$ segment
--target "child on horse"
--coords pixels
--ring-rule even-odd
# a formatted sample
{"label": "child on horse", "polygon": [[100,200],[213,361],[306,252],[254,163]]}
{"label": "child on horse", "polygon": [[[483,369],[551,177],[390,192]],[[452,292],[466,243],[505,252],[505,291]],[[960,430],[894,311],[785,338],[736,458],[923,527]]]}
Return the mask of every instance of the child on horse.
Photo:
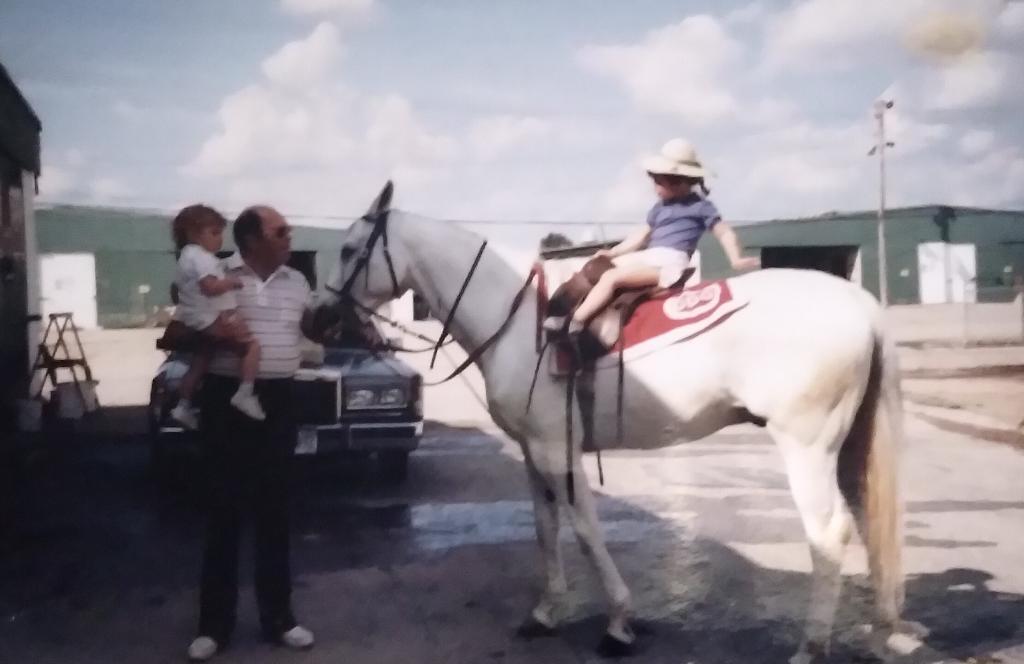
{"label": "child on horse", "polygon": [[733,268],[737,270],[753,269],[760,266],[760,259],[753,257],[744,257],[737,235],[722,219],[717,209],[707,196],[708,192],[704,182],[707,173],[689,142],[678,137],[665,143],[659,154],[647,158],[643,164],[653,183],[658,200],[648,213],[645,225],[630,234],[616,246],[596,252],[595,256],[604,256],[613,260],[615,267],[604,272],[593,288],[567,321],[562,317],[548,317],[544,323],[545,329],[576,335],[611,301],[617,289],[656,286],[667,288],[680,281],[704,232],[710,229],[721,244]]}

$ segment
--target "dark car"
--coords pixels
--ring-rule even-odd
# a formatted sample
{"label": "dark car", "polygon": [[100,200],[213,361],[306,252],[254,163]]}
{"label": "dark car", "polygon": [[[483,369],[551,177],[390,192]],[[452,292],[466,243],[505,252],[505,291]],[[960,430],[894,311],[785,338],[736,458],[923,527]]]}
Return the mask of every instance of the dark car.
{"label": "dark car", "polygon": [[[350,346],[324,346],[322,363],[312,367],[304,363],[295,376],[295,418],[298,425],[295,454],[305,456],[344,455],[375,456],[382,478],[390,482],[401,482],[406,476],[409,452],[417,448],[423,429],[422,377],[389,351]],[[187,368],[187,356],[172,351],[152,381],[149,414],[153,461],[158,473],[180,452],[195,452],[198,441],[196,434],[183,428],[168,416],[176,403],[178,385]]]}

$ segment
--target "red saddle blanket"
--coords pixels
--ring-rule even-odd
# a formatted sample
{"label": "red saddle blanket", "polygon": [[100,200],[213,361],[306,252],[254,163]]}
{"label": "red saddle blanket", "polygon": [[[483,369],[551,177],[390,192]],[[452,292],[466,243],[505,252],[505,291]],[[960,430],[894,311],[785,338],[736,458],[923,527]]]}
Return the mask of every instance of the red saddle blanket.
{"label": "red saddle blanket", "polygon": [[[612,310],[601,316],[592,324],[591,329],[598,338],[604,340],[608,352],[595,360],[595,368],[617,365],[620,349],[625,363],[665,347],[697,336],[711,329],[748,304],[746,299],[736,295],[728,280],[717,280],[662,292],[640,303],[619,332],[619,311]],[[569,353],[561,349],[554,354],[555,362],[551,369],[554,373],[563,374],[571,364]]]}

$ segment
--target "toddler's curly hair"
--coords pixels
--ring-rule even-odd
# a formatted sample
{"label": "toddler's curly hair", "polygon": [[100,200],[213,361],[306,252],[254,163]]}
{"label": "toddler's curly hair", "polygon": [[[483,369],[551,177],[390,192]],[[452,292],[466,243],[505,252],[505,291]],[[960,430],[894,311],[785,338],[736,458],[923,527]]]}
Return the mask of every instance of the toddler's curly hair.
{"label": "toddler's curly hair", "polygon": [[172,237],[177,251],[180,252],[190,241],[190,237],[203,228],[210,226],[226,227],[228,222],[224,216],[212,207],[202,204],[194,204],[183,208],[174,218],[172,222]]}

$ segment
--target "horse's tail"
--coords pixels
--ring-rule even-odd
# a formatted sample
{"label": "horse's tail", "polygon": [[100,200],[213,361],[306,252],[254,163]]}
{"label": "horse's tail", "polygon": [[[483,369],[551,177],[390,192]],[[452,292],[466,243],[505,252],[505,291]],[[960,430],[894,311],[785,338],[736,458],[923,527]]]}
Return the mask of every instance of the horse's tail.
{"label": "horse's tail", "polygon": [[867,550],[871,578],[875,593],[877,615],[880,621],[893,627],[897,625],[904,597],[904,581],[902,571],[902,512],[898,482],[899,449],[902,438],[902,406],[897,359],[894,344],[886,337],[881,321],[881,313],[876,304],[872,303],[875,313],[874,344],[868,385],[853,425],[841,449],[838,472],[840,487],[851,509],[857,517],[858,528]]}

